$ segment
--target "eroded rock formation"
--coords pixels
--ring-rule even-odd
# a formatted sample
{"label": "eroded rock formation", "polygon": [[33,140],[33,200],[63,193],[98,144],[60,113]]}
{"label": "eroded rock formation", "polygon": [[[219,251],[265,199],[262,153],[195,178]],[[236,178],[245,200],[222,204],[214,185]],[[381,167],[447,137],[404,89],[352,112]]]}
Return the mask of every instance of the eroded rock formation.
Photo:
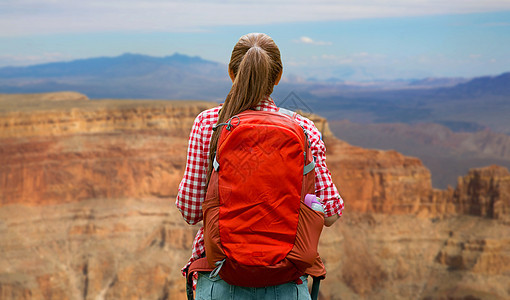
{"label": "eroded rock formation", "polygon": [[[0,260],[0,299],[184,299],[184,280],[179,270],[187,260],[197,227],[185,224],[174,205],[174,198],[184,168],[188,133],[195,116],[214,103],[140,100],[90,100],[76,92],[34,95],[0,95]],[[353,146],[333,138],[325,119],[312,116],[328,147],[328,165],[346,203],[345,215],[333,227],[324,230],[320,250],[328,269],[328,278],[321,286],[321,299],[467,299],[504,299],[510,297],[510,260],[509,191],[510,182],[508,170],[496,167],[473,170],[459,181],[457,188],[441,191],[432,189],[429,172],[418,159],[404,156],[394,151],[368,150]]]}
{"label": "eroded rock formation", "polygon": [[453,202],[458,205],[460,213],[469,214],[489,218],[510,220],[510,172],[505,168],[497,166],[492,166],[484,168],[476,169],[471,170],[465,177],[460,178],[456,189],[453,196]]}
{"label": "eroded rock formation", "polygon": [[[43,94],[38,106],[30,96],[27,101],[10,96],[1,96],[1,104],[15,106],[13,110],[0,113],[0,124],[4,125],[0,133],[0,204],[19,203],[37,205],[65,203],[97,198],[142,197],[146,196],[169,197],[175,194],[184,167],[188,133],[196,114],[214,104],[201,102],[105,100],[91,101],[72,93]],[[53,101],[43,102],[50,97]]]}

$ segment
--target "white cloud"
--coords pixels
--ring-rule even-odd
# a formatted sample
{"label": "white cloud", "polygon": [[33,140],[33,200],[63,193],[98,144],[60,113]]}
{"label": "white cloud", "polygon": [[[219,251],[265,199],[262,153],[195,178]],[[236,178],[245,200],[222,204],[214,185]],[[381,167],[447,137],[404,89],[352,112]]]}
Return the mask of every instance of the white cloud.
{"label": "white cloud", "polygon": [[0,36],[12,36],[36,34],[71,33],[107,31],[186,31],[207,30],[209,26],[254,25],[295,22],[345,20],[350,19],[391,17],[498,11],[510,9],[510,0],[449,0],[370,0],[348,1],[318,0],[319,1],[289,0],[272,1],[268,0],[213,1],[197,0],[152,0],[148,1],[128,0],[92,0],[86,1],[52,0],[1,0],[0,5]]}
{"label": "white cloud", "polygon": [[313,44],[314,42],[311,38],[304,36],[302,37],[301,37],[299,41],[303,43],[309,44]]}
{"label": "white cloud", "polygon": [[332,45],[332,43],[331,42],[319,41],[311,39],[311,38],[306,36],[302,36],[297,42],[305,44],[318,45]]}

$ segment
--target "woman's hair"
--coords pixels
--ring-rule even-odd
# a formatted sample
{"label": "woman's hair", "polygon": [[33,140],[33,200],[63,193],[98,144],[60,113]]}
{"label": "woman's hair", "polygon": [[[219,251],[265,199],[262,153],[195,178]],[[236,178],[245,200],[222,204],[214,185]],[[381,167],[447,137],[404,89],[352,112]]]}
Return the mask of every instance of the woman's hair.
{"label": "woman's hair", "polygon": [[[261,33],[250,33],[241,37],[233,49],[230,62],[228,67],[230,72],[234,77],[231,89],[220,111],[217,124],[224,123],[233,116],[246,110],[254,108],[261,100],[271,94],[274,86],[282,71],[282,64],[278,47],[268,35]],[[208,184],[212,171],[212,163],[214,159],[221,130],[219,128],[213,132],[210,143],[209,162],[209,166],[207,174],[207,182]]]}

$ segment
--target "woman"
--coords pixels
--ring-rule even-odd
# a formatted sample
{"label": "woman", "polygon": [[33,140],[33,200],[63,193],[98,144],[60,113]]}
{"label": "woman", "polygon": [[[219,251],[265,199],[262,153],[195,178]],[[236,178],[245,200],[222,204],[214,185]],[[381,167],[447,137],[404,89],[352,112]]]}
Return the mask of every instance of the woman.
{"label": "woman", "polygon": [[[223,105],[204,111],[197,116],[193,125],[190,136],[187,157],[187,163],[183,179],[180,184],[176,204],[186,222],[192,225],[198,223],[203,219],[202,208],[217,146],[220,130],[213,131],[213,126],[225,122],[233,116],[249,109],[278,112],[278,109],[270,96],[282,75],[282,64],[278,47],[270,37],[261,33],[251,33],[241,37],[233,49],[228,69],[229,75],[233,82],[232,87]],[[309,299],[306,277],[302,277],[302,282],[290,282],[285,284],[263,288],[249,288],[229,285],[218,277],[212,279],[199,273],[196,294],[198,299],[232,299],[234,294],[236,299]],[[332,182],[330,173],[325,163],[325,147],[320,137],[320,133],[311,120],[298,115],[295,119],[306,129],[311,145],[311,150],[316,159],[315,171],[316,175],[315,183],[316,195],[322,199],[325,212],[325,226],[331,226],[340,216],[343,209],[343,202],[335,186]],[[191,263],[204,255],[203,226],[197,233],[193,245],[192,255],[189,262],[183,269],[183,275]],[[218,294],[210,295],[211,291]]]}

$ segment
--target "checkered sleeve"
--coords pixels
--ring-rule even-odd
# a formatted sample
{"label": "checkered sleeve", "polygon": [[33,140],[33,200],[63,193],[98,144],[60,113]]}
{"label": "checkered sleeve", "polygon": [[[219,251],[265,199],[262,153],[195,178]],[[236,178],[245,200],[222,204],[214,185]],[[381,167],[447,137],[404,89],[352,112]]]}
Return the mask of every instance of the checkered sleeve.
{"label": "checkered sleeve", "polygon": [[325,216],[328,217],[337,214],[341,216],[344,208],[343,200],[331,178],[331,174],[326,164],[326,148],[321,136],[321,134],[312,121],[306,118],[302,117],[302,121],[309,138],[311,145],[311,150],[316,159],[315,174],[315,184],[316,196],[321,198],[325,211]]}
{"label": "checkered sleeve", "polygon": [[207,162],[207,154],[204,150],[202,135],[203,131],[202,124],[202,114],[199,114],[195,120],[190,134],[187,153],[187,159],[186,166],[183,178],[179,186],[178,193],[176,200],[176,205],[186,222],[192,225],[196,224],[203,219],[202,210],[202,203],[205,197],[205,193]]}
{"label": "checkered sleeve", "polygon": [[186,276],[186,273],[188,268],[191,264],[191,263],[200,258],[201,258],[203,253],[205,253],[204,238],[204,229],[202,226],[198,231],[193,242],[192,253],[192,254],[188,262],[181,270],[183,276]]}

